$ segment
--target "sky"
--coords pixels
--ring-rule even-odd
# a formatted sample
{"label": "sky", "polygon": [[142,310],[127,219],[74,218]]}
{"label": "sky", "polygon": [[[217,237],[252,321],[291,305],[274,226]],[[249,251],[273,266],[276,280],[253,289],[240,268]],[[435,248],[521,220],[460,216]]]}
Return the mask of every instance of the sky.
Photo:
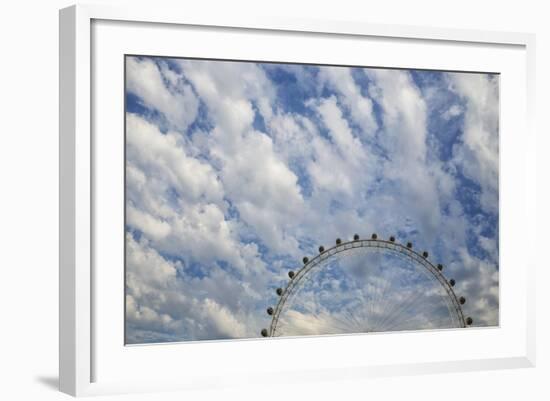
{"label": "sky", "polygon": [[[332,246],[337,237],[348,240],[356,233],[366,238],[375,231],[383,239],[395,234],[398,242],[413,242],[415,248],[429,251],[431,261],[444,264],[444,275],[456,279],[455,292],[466,297],[465,314],[474,318],[474,326],[498,325],[498,283],[499,75],[395,69],[243,62],[126,56],[126,340],[127,344],[258,337],[261,329],[269,326],[270,318],[264,310],[278,301],[275,289],[288,283],[287,271],[300,268],[302,256],[316,256],[318,245]],[[338,305],[356,308],[350,287],[369,295],[364,268],[343,259],[329,266],[299,294],[302,305],[314,295],[318,304],[323,294],[318,283],[329,281],[331,295],[306,326],[319,328],[313,334],[329,332],[319,321]],[[362,265],[391,264],[396,270],[413,268],[390,260],[368,255],[360,258]],[[407,288],[429,288],[410,275],[408,282],[393,288],[392,300],[406,293]],[[293,313],[306,313],[297,306]]]}

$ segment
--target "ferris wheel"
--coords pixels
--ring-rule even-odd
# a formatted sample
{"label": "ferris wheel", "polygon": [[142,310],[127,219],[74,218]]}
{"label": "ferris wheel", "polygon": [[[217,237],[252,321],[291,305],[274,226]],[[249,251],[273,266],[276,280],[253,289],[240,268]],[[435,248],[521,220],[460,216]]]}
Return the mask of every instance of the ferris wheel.
{"label": "ferris wheel", "polygon": [[376,332],[469,327],[473,322],[473,318],[464,316],[463,308],[467,300],[462,296],[458,297],[454,290],[455,280],[446,278],[443,274],[443,264],[432,264],[426,251],[420,253],[414,250],[411,241],[400,245],[392,235],[388,240],[380,239],[375,233],[368,239],[361,239],[356,233],[351,241],[343,241],[338,237],[334,246],[327,249],[319,246],[319,254],[312,258],[303,257],[303,266],[298,270],[288,272],[289,280],[286,285],[275,290],[279,298],[276,307],[267,307],[267,314],[272,317],[270,326],[261,330],[261,336],[268,337]]}

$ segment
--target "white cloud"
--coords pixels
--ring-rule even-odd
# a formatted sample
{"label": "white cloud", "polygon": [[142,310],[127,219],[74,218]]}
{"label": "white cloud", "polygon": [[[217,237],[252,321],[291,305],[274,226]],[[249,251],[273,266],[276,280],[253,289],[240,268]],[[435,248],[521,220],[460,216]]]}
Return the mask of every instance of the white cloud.
{"label": "white cloud", "polygon": [[285,113],[276,113],[269,121],[269,128],[273,143],[274,150],[288,165],[292,165],[301,168],[311,159],[313,153],[311,143],[313,139],[319,136],[318,127],[308,118],[299,114]]}
{"label": "white cloud", "polygon": [[464,123],[463,143],[454,147],[454,161],[463,171],[466,176],[479,183],[482,187],[481,198],[481,205],[486,211],[494,213],[498,212],[498,178],[499,156],[498,126],[499,118],[499,85],[498,77],[479,74],[454,73],[449,75],[450,88],[466,101]]}
{"label": "white cloud", "polygon": [[[318,116],[318,129],[312,130],[309,140],[310,155],[304,157],[306,163],[305,167],[312,184],[312,194],[309,200],[312,218],[320,223],[326,223],[326,218],[334,217],[338,220],[344,217],[336,211],[330,211],[335,201],[344,205],[341,211],[359,210],[364,202],[364,196],[378,173],[378,157],[371,153],[368,147],[364,146],[354,134],[334,96],[315,100],[311,99],[306,103]],[[318,130],[326,127],[327,137],[323,136]],[[311,232],[317,231],[318,227],[310,226]],[[332,220],[331,225],[339,224]],[[355,215],[351,221],[358,220]]]}
{"label": "white cloud", "polygon": [[[146,239],[139,242],[133,239],[130,234],[126,234],[126,239],[127,255],[126,253],[128,272],[129,276],[135,277],[138,282],[146,281],[147,285],[158,289],[162,289],[171,282],[176,279],[177,269],[181,268],[181,264],[168,262],[161,257],[156,250],[149,248]],[[148,288],[141,288],[137,285],[132,287],[136,289],[138,294],[142,294]]]}
{"label": "white cloud", "polygon": [[453,263],[450,267],[457,282],[455,292],[459,295],[465,296],[467,302],[463,307],[466,316],[471,316],[474,320],[474,325],[498,325],[499,321],[499,271],[495,263],[485,260],[479,258],[470,254],[464,247],[459,250],[459,259]]}
{"label": "white cloud", "polygon": [[210,165],[192,157],[187,156],[179,135],[171,132],[163,135],[156,126],[135,114],[127,113],[126,118],[126,141],[127,157],[131,163],[137,166],[148,174],[166,182],[178,191],[181,196],[192,201],[204,198],[208,201],[220,202],[223,196],[223,189],[216,173]]}
{"label": "white cloud", "polygon": [[355,167],[359,167],[365,158],[365,151],[359,139],[354,137],[347,120],[345,120],[341,111],[337,104],[335,96],[320,101],[316,107],[325,125],[328,129],[332,140],[336,145],[339,150],[341,157],[348,159]]}
{"label": "white cloud", "polygon": [[[128,187],[127,224],[143,232],[162,250],[195,261],[210,261],[223,260],[241,269],[245,269],[250,261],[256,256],[250,245],[239,244],[239,234],[235,229],[235,224],[225,218],[224,188],[218,172],[210,165],[186,154],[180,136],[172,133],[162,134],[155,125],[134,114],[127,114],[127,183]],[[256,267],[262,263],[254,263]]]}
{"label": "white cloud", "polygon": [[[253,245],[240,244],[238,234],[234,229],[232,223],[224,218],[224,214],[216,205],[210,204],[202,205],[189,206],[173,217],[170,223],[172,230],[171,235],[155,243],[159,249],[189,260],[206,264],[213,263],[218,260],[227,262],[244,271],[252,269],[254,265],[250,266],[248,264],[256,253]],[[252,246],[253,256],[246,250]],[[258,261],[255,266],[263,266]]]}
{"label": "white cloud", "polygon": [[295,224],[302,208],[303,202],[296,176],[275,152],[272,139],[268,135],[253,129],[254,107],[267,121],[273,117],[272,99],[274,91],[264,72],[254,64],[238,63],[209,63],[197,64],[183,61],[181,65],[190,81],[207,107],[215,127],[210,133],[206,143],[209,155],[220,166],[219,174],[227,196],[238,210],[243,221],[254,229],[268,248],[276,252],[297,252],[297,242],[286,236],[285,232],[289,225]]}
{"label": "white cloud", "polygon": [[361,129],[361,134],[368,137],[373,135],[376,131],[378,127],[373,110],[373,105],[371,99],[362,95],[360,87],[356,84],[349,68],[341,67],[327,67],[320,70],[320,81],[326,80],[327,84],[332,88],[336,90],[339,95],[339,98],[349,111],[353,120]]}
{"label": "white cloud", "polygon": [[207,105],[210,117],[214,120],[217,125],[223,127],[228,142],[250,128],[254,118],[253,102],[265,119],[270,118],[272,111],[271,107],[275,94],[270,82],[261,68],[251,63],[225,62],[212,62],[208,61],[196,62],[184,60],[179,60],[179,65],[183,70],[186,77],[192,84],[203,102]]}
{"label": "white cloud", "polygon": [[445,120],[449,120],[462,114],[463,110],[461,106],[457,104],[452,104],[442,115],[442,116]]}
{"label": "white cloud", "polygon": [[147,236],[157,241],[167,237],[171,232],[171,228],[170,224],[138,209],[131,204],[127,206],[126,211],[127,224],[136,228],[143,232]]}
{"label": "white cloud", "polygon": [[238,321],[227,308],[206,297],[203,304],[203,310],[206,317],[206,321],[211,321],[221,335],[235,338],[244,337],[246,334],[246,328],[243,322]]}
{"label": "white cloud", "polygon": [[446,176],[437,165],[431,165],[427,156],[427,107],[422,95],[407,71],[374,69],[364,71],[371,81],[370,92],[382,108],[383,132],[379,134],[378,140],[387,153],[389,160],[384,161],[384,178],[389,184],[393,179],[394,185],[388,188],[392,192],[389,197],[395,205],[395,209],[389,208],[390,213],[397,213],[400,219],[390,218],[396,227],[406,227],[406,220],[413,219],[413,226],[420,230],[420,234],[427,243],[432,243],[441,224],[440,200],[437,186],[452,187],[452,183],[446,182]]}
{"label": "white cloud", "polygon": [[131,328],[129,342],[139,342],[156,331],[157,337],[165,335],[167,339],[190,338],[200,339],[219,338],[237,338],[257,335],[259,323],[247,304],[242,304],[238,299],[244,295],[254,298],[254,294],[237,282],[221,269],[213,267],[209,278],[197,279],[187,273],[187,268],[179,262],[168,261],[155,250],[147,240],[143,239],[137,241],[128,233],[126,237],[127,251],[127,275],[126,279],[127,295],[126,300],[127,324]]}
{"label": "white cloud", "polygon": [[379,140],[388,150],[393,151],[394,158],[392,161],[397,164],[397,168],[407,168],[416,161],[424,161],[426,154],[426,105],[419,91],[408,72],[404,71],[377,69],[365,70],[365,74],[372,80],[372,84],[369,88],[372,96],[383,107],[383,115],[384,135],[379,136]]}
{"label": "white cloud", "polygon": [[[173,127],[183,132],[195,119],[197,115],[199,103],[190,86],[177,79],[174,73],[165,67],[160,70],[155,62],[150,59],[142,59],[135,57],[126,57],[126,78],[127,90],[140,98],[146,106],[162,113]],[[165,83],[165,79],[169,84],[168,88]]]}

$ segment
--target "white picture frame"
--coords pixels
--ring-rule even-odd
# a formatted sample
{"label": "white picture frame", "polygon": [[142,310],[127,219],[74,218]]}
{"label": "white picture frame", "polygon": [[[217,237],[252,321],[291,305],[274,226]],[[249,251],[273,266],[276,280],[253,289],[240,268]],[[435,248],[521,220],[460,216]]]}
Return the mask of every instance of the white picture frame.
{"label": "white picture frame", "polygon": [[[245,385],[249,382],[267,383],[275,378],[285,380],[316,380],[369,377],[374,376],[535,366],[534,261],[527,250],[532,246],[520,233],[535,232],[535,135],[532,127],[534,107],[534,36],[529,34],[369,24],[365,22],[302,20],[260,17],[252,15],[222,18],[151,7],[114,8],[107,6],[79,5],[60,10],[60,372],[60,390],[75,396],[126,392],[206,388],[216,386]],[[508,68],[510,79],[503,86],[501,104],[503,111],[518,109],[505,115],[501,143],[501,199],[508,213],[501,227],[503,275],[501,290],[501,325],[497,328],[473,329],[465,333],[405,333],[367,337],[359,335],[264,341],[256,340],[134,347],[127,352],[121,339],[111,348],[105,344],[109,342],[108,322],[120,321],[120,314],[105,317],[94,291],[123,291],[119,282],[104,274],[96,274],[97,263],[110,254],[98,255],[95,239],[102,227],[102,210],[95,192],[101,184],[98,160],[123,151],[119,145],[94,141],[93,132],[98,126],[95,96],[102,96],[102,89],[92,86],[93,77],[101,68],[95,57],[120,63],[116,55],[126,52],[124,31],[136,36],[149,27],[147,40],[141,40],[139,52],[155,46],[155,39],[174,34],[189,27],[204,34],[248,36],[261,33],[266,40],[281,41],[281,36],[330,41],[337,36],[341,41],[382,40],[388,45],[406,42],[407,46],[435,46],[444,54],[451,49],[448,60],[430,61],[427,56],[423,64],[410,53],[393,54],[383,66],[407,66],[475,70],[475,65],[491,65],[496,72]],[[174,354],[186,356],[185,378],[129,368],[142,359],[149,366],[174,366]],[[276,361],[270,366],[253,364],[284,352],[290,348],[299,355],[291,369]],[[479,49],[479,61],[470,55],[470,68],[453,64],[451,53]],[[367,341],[381,351],[368,362],[360,351],[340,357],[336,350],[368,347]],[[198,366],[202,354],[209,360],[220,353],[234,361],[232,365]],[[438,342],[456,342],[465,346],[445,354],[435,355]],[[412,351],[434,343],[433,355],[428,350],[424,359]],[[394,357],[387,352],[400,343],[411,345]],[[489,48],[496,50],[491,60],[483,60],[483,54]],[[314,358],[320,349],[329,350],[323,361]],[[506,134],[513,129],[525,133],[519,137]],[[112,372],[104,374],[100,370],[107,365],[113,366]],[[505,245],[511,242],[518,244],[516,250],[507,249]],[[173,52],[168,42],[159,52]],[[520,99],[508,104],[513,92]],[[244,49],[236,58],[245,59],[247,55]],[[460,357],[469,343],[472,349]],[[273,59],[264,53],[258,59]],[[524,191],[516,191],[517,185],[521,185]]]}

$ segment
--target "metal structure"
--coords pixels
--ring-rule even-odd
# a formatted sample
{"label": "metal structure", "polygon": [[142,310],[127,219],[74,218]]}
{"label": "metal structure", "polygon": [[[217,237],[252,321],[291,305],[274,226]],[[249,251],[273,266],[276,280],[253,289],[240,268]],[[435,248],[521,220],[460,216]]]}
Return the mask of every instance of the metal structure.
{"label": "metal structure", "polygon": [[301,284],[315,269],[322,268],[324,263],[337,255],[359,249],[367,249],[391,253],[417,266],[427,276],[444,290],[444,297],[452,327],[464,328],[472,324],[474,319],[464,316],[462,306],[467,300],[463,297],[457,297],[453,288],[455,284],[455,279],[447,280],[443,274],[443,266],[439,264],[435,265],[428,259],[429,255],[426,251],[420,253],[413,250],[413,245],[410,241],[404,245],[396,242],[394,235],[387,240],[377,238],[377,234],[372,234],[370,239],[360,239],[359,235],[355,234],[353,240],[343,241],[339,238],[335,241],[335,246],[326,249],[322,246],[319,247],[319,254],[312,258],[303,257],[303,266],[296,272],[290,271],[288,275],[290,279],[285,288],[277,288],[276,293],[280,297],[276,306],[267,308],[267,312],[272,318],[269,328],[261,330],[261,336],[268,337],[283,335],[278,332],[281,316],[285,308],[286,303],[296,294]]}

